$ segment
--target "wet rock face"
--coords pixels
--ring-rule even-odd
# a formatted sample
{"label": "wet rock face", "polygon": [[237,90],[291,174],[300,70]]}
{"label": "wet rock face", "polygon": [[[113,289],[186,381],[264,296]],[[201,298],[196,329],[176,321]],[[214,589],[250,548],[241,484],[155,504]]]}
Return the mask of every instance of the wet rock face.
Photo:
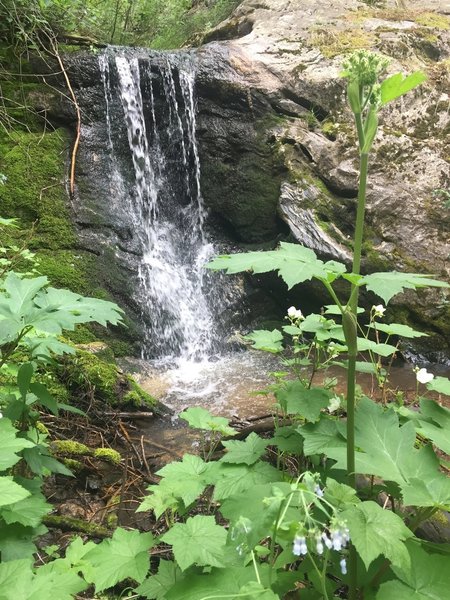
{"label": "wet rock face", "polygon": [[[322,255],[349,262],[358,183],[358,161],[352,117],[346,106],[345,84],[340,75],[344,54],[361,47],[377,50],[391,58],[388,74],[422,69],[429,78],[423,86],[383,110],[370,164],[363,266],[365,272],[391,269],[432,273],[445,280],[450,281],[449,241],[450,210],[445,207],[450,191],[450,97],[450,19],[437,0],[409,2],[407,9],[397,10],[395,2],[387,2],[382,10],[360,2],[329,0],[319,5],[312,0],[258,2],[244,0],[231,17],[208,34],[206,40],[216,40],[200,49],[199,58],[221,55],[219,75],[213,76],[213,62],[205,61],[199,84],[200,96],[200,139],[202,143],[205,186],[209,205],[229,223],[231,234],[240,240],[257,241],[286,235],[285,223],[293,237]],[[423,349],[450,348],[450,305],[447,291],[402,294],[392,301],[392,318],[409,322],[433,334]],[[246,163],[258,163],[265,182],[270,172],[279,191],[277,203],[266,201],[276,191],[264,183],[265,195],[257,187],[254,194],[247,192]],[[380,301],[373,296],[366,301]]]}

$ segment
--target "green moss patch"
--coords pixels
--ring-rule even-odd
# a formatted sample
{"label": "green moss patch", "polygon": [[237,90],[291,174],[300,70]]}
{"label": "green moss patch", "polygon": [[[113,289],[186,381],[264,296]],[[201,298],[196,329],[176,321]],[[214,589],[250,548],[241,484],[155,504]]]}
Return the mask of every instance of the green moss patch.
{"label": "green moss patch", "polygon": [[154,398],[142,390],[130,376],[122,373],[114,363],[105,361],[94,353],[79,348],[75,355],[67,356],[58,370],[59,379],[69,390],[74,397],[86,395],[106,403],[111,406],[122,407],[132,407],[153,406],[156,402]]}

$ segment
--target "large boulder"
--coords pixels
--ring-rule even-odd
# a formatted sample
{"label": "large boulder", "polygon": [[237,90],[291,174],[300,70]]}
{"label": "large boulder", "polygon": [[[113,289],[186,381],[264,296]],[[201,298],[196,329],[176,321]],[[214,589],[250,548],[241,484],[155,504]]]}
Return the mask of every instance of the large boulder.
{"label": "large boulder", "polygon": [[[205,44],[198,52],[199,139],[202,162],[202,182],[206,203],[226,222],[230,235],[242,242],[274,242],[288,233],[323,256],[350,262],[358,180],[358,158],[352,116],[346,105],[345,82],[340,76],[344,56],[356,48],[374,49],[392,59],[387,74],[422,69],[428,77],[426,84],[384,109],[370,162],[363,268],[364,272],[390,269],[433,274],[442,279],[450,281],[449,243],[450,121],[450,14],[438,0],[410,1],[406,9],[389,0],[380,8],[352,0],[318,3],[311,0],[273,0],[269,2],[243,1],[229,18],[205,36]],[[450,304],[447,290],[401,294],[392,301],[392,317],[416,324],[434,335],[428,349],[450,349]],[[367,302],[378,300],[368,296]]]}

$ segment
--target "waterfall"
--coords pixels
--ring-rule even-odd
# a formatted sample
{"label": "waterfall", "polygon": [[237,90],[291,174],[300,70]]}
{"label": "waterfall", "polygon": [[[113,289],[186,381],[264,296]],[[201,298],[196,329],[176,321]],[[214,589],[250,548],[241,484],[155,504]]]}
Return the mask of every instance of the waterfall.
{"label": "waterfall", "polygon": [[[128,221],[139,262],[135,300],[141,314],[144,338],[142,358],[160,358],[168,361],[181,360],[200,360],[212,352],[215,342],[211,296],[204,267],[214,250],[205,233],[204,223],[206,214],[200,189],[200,165],[196,137],[195,74],[193,57],[185,54],[163,53],[145,55],[110,48],[98,57],[103,82],[106,108],[105,122],[109,150],[112,199],[123,219]],[[111,118],[122,113],[123,120]]]}

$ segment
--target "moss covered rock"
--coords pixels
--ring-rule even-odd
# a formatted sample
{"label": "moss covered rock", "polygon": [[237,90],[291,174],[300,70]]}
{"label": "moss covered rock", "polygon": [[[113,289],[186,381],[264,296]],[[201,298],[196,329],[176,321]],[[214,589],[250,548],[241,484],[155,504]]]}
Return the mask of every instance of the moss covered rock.
{"label": "moss covered rock", "polygon": [[120,370],[114,362],[106,361],[95,353],[82,349],[77,349],[76,354],[67,356],[57,371],[60,380],[69,390],[73,396],[87,395],[115,407],[134,407],[153,406],[156,402],[150,395],[143,391],[131,377]]}

